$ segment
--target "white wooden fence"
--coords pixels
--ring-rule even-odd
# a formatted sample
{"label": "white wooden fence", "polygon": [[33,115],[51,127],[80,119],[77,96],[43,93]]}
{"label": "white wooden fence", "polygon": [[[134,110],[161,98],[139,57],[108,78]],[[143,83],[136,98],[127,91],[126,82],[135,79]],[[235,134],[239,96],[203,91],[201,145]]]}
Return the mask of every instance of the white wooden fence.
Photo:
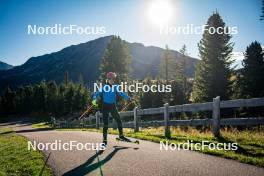
{"label": "white wooden fence", "polygon": [[[128,111],[120,113],[121,118],[128,117],[133,117],[133,121],[123,123],[123,127],[128,128],[134,128],[135,133],[139,131],[139,127],[153,127],[164,126],[165,132],[165,137],[170,137],[170,126],[201,126],[211,125],[213,133],[216,137],[220,135],[220,126],[226,125],[247,126],[256,125],[260,125],[264,124],[264,118],[257,117],[243,118],[232,118],[220,119],[220,109],[228,108],[249,107],[253,107],[264,106],[264,98],[241,99],[221,101],[219,96],[214,98],[212,102],[190,104],[186,104],[173,106],[169,106],[167,102],[164,106],[158,108],[140,109],[136,106],[133,111]],[[96,112],[95,116],[90,116],[87,118],[81,120],[77,120],[69,124],[66,120],[60,121],[54,119],[56,118],[51,119],[55,127],[77,127],[98,128],[104,125],[100,121],[102,114],[98,112]],[[212,111],[212,118],[202,119],[176,120],[170,120],[170,113],[177,112],[198,112],[201,111]],[[165,120],[155,121],[151,121],[143,122],[139,119],[143,115],[155,115],[158,114],[163,114]],[[114,122],[108,126],[111,127],[115,127]],[[95,119],[95,123],[91,123],[94,121]]]}

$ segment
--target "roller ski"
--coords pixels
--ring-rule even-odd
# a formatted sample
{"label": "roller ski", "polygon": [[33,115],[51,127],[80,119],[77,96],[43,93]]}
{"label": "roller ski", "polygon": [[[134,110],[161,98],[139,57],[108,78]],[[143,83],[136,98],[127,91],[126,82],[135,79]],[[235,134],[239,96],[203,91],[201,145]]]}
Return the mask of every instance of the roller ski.
{"label": "roller ski", "polygon": [[139,144],[139,141],[137,140],[132,140],[123,136],[119,136],[121,137],[117,137],[116,140],[117,141],[126,142],[130,143],[134,143]]}
{"label": "roller ski", "polygon": [[100,148],[96,150],[96,153],[99,155],[104,154],[102,153],[106,150],[107,146],[107,140],[103,140],[102,144],[101,142],[100,144]]}

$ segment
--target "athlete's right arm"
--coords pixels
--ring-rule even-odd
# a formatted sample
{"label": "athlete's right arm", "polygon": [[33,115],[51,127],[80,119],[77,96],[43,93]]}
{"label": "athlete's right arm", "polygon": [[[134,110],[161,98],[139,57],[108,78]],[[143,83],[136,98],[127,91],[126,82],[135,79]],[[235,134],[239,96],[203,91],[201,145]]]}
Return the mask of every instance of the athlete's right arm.
{"label": "athlete's right arm", "polygon": [[101,90],[97,90],[99,91],[95,92],[92,98],[94,100],[96,100],[98,96],[99,96],[103,93],[102,92]]}
{"label": "athlete's right arm", "polygon": [[98,90],[99,91],[95,92],[92,98],[92,104],[94,107],[98,107],[97,100],[96,102],[97,97],[101,95],[102,93],[102,91]]}

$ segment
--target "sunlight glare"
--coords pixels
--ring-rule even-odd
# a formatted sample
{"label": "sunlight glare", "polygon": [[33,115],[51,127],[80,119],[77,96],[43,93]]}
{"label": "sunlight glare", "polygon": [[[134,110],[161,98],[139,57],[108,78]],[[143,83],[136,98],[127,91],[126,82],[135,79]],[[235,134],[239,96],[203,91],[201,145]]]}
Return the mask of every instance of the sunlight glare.
{"label": "sunlight glare", "polygon": [[171,19],[173,15],[173,10],[172,5],[169,0],[155,0],[149,5],[148,12],[148,16],[149,18],[154,24],[159,25],[164,25],[168,23]]}

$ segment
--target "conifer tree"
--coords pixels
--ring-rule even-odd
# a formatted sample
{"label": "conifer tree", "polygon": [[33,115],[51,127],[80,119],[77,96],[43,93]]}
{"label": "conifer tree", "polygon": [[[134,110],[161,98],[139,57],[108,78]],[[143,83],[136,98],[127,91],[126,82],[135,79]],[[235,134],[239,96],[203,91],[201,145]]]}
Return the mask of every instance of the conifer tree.
{"label": "conifer tree", "polygon": [[169,48],[167,44],[165,47],[165,50],[161,59],[160,65],[159,68],[159,72],[158,77],[167,81],[175,79],[176,73],[176,63],[175,59],[174,59],[170,49]]}
{"label": "conifer tree", "polygon": [[8,86],[5,91],[3,95],[2,101],[3,109],[5,115],[14,114],[15,114],[15,92]]}
{"label": "conifer tree", "polygon": [[79,80],[78,80],[80,85],[82,85],[83,87],[84,83],[84,79],[82,74],[80,72],[79,76]]}
{"label": "conifer tree", "polygon": [[241,71],[241,79],[239,80],[239,84],[241,91],[242,97],[250,98],[255,97],[260,97],[264,96],[264,84],[263,80],[264,72],[264,55],[263,50],[260,43],[256,41],[250,44],[247,48],[245,53],[244,54],[245,58],[242,63],[244,67]]}
{"label": "conifer tree", "polygon": [[228,99],[230,95],[230,88],[232,83],[230,79],[233,69],[232,71],[231,65],[233,62],[231,55],[233,47],[233,43],[230,42],[231,36],[228,32],[227,28],[224,22],[218,12],[214,12],[209,18],[202,38],[198,45],[201,60],[196,69],[194,85],[192,95],[193,101],[198,102],[211,101],[213,97],[219,96],[223,99]]}
{"label": "conifer tree", "polygon": [[113,72],[117,73],[119,82],[120,81],[127,81],[129,77],[129,74],[131,70],[131,57],[127,43],[124,41],[118,36],[113,36],[106,48],[105,52],[101,61],[100,67],[101,73],[100,79],[103,80],[105,79],[105,76],[107,72]]}
{"label": "conifer tree", "polygon": [[184,44],[180,50],[179,51],[183,56],[182,60],[178,63],[178,70],[180,82],[182,83],[183,93],[184,97],[183,98],[184,103],[187,103],[187,101],[189,97],[188,87],[186,86],[188,86],[186,72],[185,74],[186,66],[186,59],[188,55],[187,48],[185,44]]}
{"label": "conifer tree", "polygon": [[58,95],[58,91],[56,83],[53,81],[49,82],[47,84],[47,99],[46,104],[47,102],[46,108],[47,106],[47,111],[50,113],[55,113],[56,111],[56,102]]}
{"label": "conifer tree", "polygon": [[[165,50],[161,59],[162,59],[160,65],[158,78],[165,80],[165,84],[168,84],[169,80],[173,80],[177,76],[176,73],[176,68],[177,66],[174,58],[173,57],[171,52],[167,44],[165,47]],[[169,103],[170,101],[170,97],[173,96],[169,93],[166,93],[164,96],[164,103]]]}
{"label": "conifer tree", "polygon": [[69,82],[69,76],[68,71],[65,71],[64,74],[64,82],[65,86],[67,86]]}

